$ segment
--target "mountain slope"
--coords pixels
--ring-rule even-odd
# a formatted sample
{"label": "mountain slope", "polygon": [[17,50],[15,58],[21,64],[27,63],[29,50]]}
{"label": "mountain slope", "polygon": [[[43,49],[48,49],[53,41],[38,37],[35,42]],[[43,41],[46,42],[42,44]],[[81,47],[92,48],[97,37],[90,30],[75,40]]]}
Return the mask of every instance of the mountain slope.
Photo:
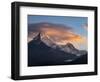
{"label": "mountain slope", "polygon": [[68,53],[70,52],[65,52],[60,49],[56,48],[53,48],[47,45],[42,41],[41,37],[41,33],[39,33],[33,40],[28,43],[28,66],[43,66],[47,65],[45,66],[50,65],[65,65],[69,63],[70,61],[70,63],[79,57],[76,56],[76,54]]}
{"label": "mountain slope", "polygon": [[67,45],[59,46],[61,50],[68,53],[75,54],[78,56],[81,56],[87,54],[87,51],[83,50],[79,50],[74,47],[71,43],[69,43],[65,44]]}

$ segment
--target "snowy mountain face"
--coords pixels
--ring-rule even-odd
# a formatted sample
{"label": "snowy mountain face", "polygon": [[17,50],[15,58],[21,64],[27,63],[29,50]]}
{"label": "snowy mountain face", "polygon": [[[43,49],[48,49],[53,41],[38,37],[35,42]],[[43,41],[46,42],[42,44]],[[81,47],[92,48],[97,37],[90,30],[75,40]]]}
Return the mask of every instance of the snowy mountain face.
{"label": "snowy mountain face", "polygon": [[38,38],[48,46],[54,48],[58,47],[60,45],[55,44],[50,37],[42,33],[41,33],[37,34],[38,35],[34,38],[32,39],[35,40]]}
{"label": "snowy mountain face", "polygon": [[87,51],[83,50],[79,50],[74,47],[71,43],[67,43],[66,45],[60,46],[60,49],[65,52],[67,52],[73,54],[77,54],[75,55],[79,56],[83,55],[87,53]]}
{"label": "snowy mountain face", "polygon": [[79,50],[74,47],[73,44],[69,43],[68,43],[65,45],[58,45],[52,41],[53,40],[49,38],[51,37],[41,34],[43,33],[39,33],[37,36],[39,37],[35,37],[34,40],[38,38],[40,38],[42,42],[43,42],[48,46],[55,49],[61,49],[59,50],[69,53],[77,55],[75,56],[80,56],[86,54],[88,52],[84,50]]}

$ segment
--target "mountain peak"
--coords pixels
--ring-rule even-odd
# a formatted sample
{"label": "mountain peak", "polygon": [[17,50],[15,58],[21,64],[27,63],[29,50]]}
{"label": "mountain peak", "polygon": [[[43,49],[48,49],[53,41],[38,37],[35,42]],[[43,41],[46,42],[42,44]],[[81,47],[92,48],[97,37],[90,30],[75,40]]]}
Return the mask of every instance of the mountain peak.
{"label": "mountain peak", "polygon": [[32,39],[36,40],[41,40],[41,33],[39,32],[35,38]]}

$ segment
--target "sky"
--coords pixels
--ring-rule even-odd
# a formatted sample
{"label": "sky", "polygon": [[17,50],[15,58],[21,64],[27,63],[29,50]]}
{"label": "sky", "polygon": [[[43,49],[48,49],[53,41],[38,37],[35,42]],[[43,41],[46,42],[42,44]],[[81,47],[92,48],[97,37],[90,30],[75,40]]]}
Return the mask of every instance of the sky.
{"label": "sky", "polygon": [[[87,50],[87,33],[88,29],[87,31],[88,23],[88,18],[86,17],[79,17],[63,16],[51,16],[35,15],[28,15],[28,22],[29,26],[31,24],[33,24],[33,31],[37,29],[38,29],[38,30],[42,28],[43,31],[51,37],[53,37],[54,35],[55,38],[52,39],[56,41],[55,42],[59,43],[63,43],[63,44],[67,41],[69,41],[73,43],[74,45],[75,46],[80,49],[84,49]],[[49,25],[44,25],[42,24],[42,27],[41,24],[42,23],[49,23],[47,24]],[[36,24],[39,24],[36,26],[40,25],[40,27],[36,27],[35,28]],[[59,37],[60,37],[59,39],[57,40],[58,39],[54,39],[58,37]],[[45,29],[45,30],[43,29],[44,27]],[[60,36],[62,37],[59,36],[62,35],[64,36]],[[35,23],[35,26],[34,25]]]}

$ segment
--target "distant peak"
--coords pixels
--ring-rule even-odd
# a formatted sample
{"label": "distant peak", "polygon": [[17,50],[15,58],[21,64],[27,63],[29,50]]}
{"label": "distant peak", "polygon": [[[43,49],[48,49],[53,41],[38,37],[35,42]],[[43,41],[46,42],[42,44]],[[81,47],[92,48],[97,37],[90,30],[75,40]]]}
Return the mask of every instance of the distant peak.
{"label": "distant peak", "polygon": [[67,45],[72,45],[72,44],[68,42]]}
{"label": "distant peak", "polygon": [[73,44],[69,43],[65,44],[70,48],[74,49],[75,48]]}

